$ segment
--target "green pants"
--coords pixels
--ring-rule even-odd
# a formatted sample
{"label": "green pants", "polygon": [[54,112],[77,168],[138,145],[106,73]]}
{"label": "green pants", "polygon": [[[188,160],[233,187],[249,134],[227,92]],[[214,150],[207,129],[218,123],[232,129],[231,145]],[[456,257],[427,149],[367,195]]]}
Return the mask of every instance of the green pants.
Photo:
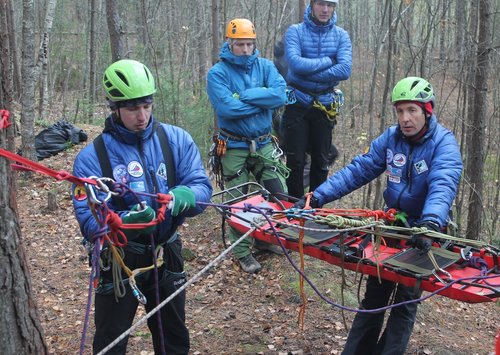
{"label": "green pants", "polygon": [[[274,148],[272,143],[269,143],[257,150],[256,154],[251,154],[248,149],[228,149],[221,161],[223,169],[226,188],[230,188],[250,181],[251,173],[256,181],[267,189],[270,193],[286,193],[286,182],[285,178],[276,167],[281,163],[278,158],[273,158],[272,155]],[[241,258],[251,253],[251,246],[254,238],[247,237],[233,249],[233,253],[236,258]],[[239,239],[240,234],[230,227],[229,234],[229,239],[232,243]]]}

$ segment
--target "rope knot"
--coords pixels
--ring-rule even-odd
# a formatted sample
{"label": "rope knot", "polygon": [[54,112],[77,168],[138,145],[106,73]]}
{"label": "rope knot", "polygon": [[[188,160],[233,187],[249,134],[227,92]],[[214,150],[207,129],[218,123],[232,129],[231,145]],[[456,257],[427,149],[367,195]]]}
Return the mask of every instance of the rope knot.
{"label": "rope knot", "polygon": [[108,213],[107,223],[111,230],[112,231],[120,230],[122,228],[123,222],[119,215],[116,213],[110,210]]}
{"label": "rope knot", "polygon": [[488,269],[488,265],[486,261],[482,258],[481,257],[471,256],[470,260],[469,258],[469,263],[471,267],[482,270],[486,270]]}

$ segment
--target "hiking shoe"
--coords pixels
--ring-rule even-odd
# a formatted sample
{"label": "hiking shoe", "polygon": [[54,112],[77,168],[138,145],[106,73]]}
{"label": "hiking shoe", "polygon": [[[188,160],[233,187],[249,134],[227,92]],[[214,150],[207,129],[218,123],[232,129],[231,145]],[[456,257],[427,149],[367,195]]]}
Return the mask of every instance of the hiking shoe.
{"label": "hiking shoe", "polygon": [[249,254],[244,257],[238,259],[241,266],[242,270],[248,273],[256,273],[261,270],[261,266],[259,262],[254,258],[252,254]]}
{"label": "hiking shoe", "polygon": [[279,255],[284,255],[284,252],[282,248],[278,245],[273,244],[265,242],[259,240],[255,240],[255,244],[254,245],[257,250],[270,252]]}

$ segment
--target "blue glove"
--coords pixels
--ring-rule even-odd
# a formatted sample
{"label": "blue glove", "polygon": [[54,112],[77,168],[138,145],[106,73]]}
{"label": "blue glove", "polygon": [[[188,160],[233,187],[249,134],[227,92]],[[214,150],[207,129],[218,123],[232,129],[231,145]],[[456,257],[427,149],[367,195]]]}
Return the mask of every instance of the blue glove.
{"label": "blue glove", "polygon": [[196,207],[196,202],[194,193],[189,187],[180,185],[172,189],[169,193],[173,198],[169,205],[172,211],[171,212],[172,216],[177,216],[190,209]]}
{"label": "blue glove", "polygon": [[[126,215],[122,217],[123,223],[128,224],[135,224],[148,223],[152,221],[156,218],[156,213],[151,207],[146,205],[136,204],[132,208]],[[129,229],[126,234],[130,234],[134,232],[141,234],[150,234],[154,232],[156,226],[151,226],[141,229]]]}

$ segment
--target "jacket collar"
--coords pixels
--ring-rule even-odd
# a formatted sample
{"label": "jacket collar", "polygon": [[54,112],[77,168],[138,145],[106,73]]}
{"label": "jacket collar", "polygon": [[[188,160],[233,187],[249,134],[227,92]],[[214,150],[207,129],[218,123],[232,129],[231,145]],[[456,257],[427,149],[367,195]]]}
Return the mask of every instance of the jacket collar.
{"label": "jacket collar", "polygon": [[317,32],[321,32],[327,30],[327,31],[334,27],[336,23],[337,17],[336,11],[334,12],[332,17],[327,24],[323,25],[319,25],[314,22],[312,16],[312,9],[311,5],[308,5],[305,11],[304,16],[304,22],[312,31]]}
{"label": "jacket collar", "polygon": [[[401,130],[399,124],[397,126],[397,130],[402,138],[407,141],[411,144],[418,145],[420,145],[427,141],[433,135],[435,130],[436,130],[437,124],[437,119],[435,115],[432,115],[428,120],[426,124],[427,130],[423,136],[419,139],[415,141],[413,141],[404,135]],[[425,125],[424,128],[422,129],[425,129]]]}
{"label": "jacket collar", "polygon": [[251,67],[257,58],[259,54],[258,48],[255,48],[254,53],[249,56],[237,56],[232,53],[227,42],[224,42],[219,55],[220,59],[229,63],[233,65],[241,67],[245,69]]}
{"label": "jacket collar", "polygon": [[152,114],[148,125],[145,130],[139,132],[135,132],[131,131],[126,128],[121,124],[115,121],[113,115],[110,115],[106,118],[103,133],[107,133],[111,134],[114,138],[120,142],[130,145],[134,145],[140,142],[150,139],[153,133],[153,127],[155,119]]}

